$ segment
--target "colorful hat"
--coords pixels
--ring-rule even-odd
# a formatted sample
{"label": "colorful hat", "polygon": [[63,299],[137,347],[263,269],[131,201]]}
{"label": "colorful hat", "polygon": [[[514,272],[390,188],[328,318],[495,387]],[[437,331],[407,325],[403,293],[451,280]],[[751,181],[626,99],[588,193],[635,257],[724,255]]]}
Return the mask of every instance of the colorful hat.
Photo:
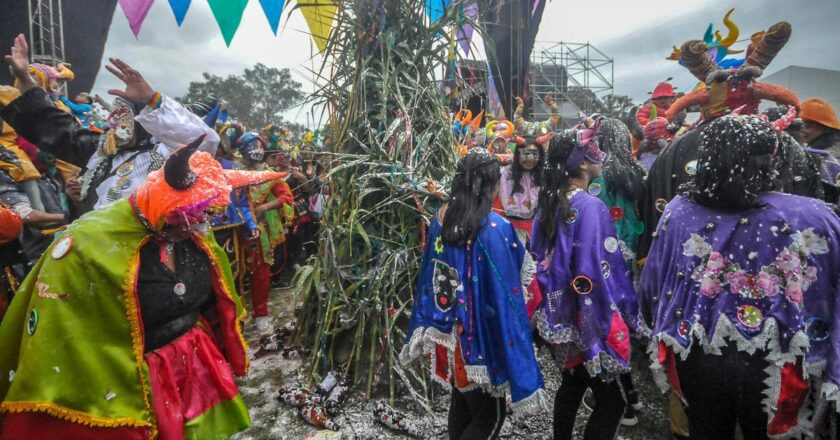
{"label": "colorful hat", "polygon": [[128,145],[135,136],[135,110],[132,103],[120,97],[116,97],[112,105],[111,111],[106,118],[102,128],[105,130],[104,143],[103,151],[108,155],[116,154],[117,150]]}
{"label": "colorful hat", "polygon": [[822,125],[836,130],[840,130],[840,121],[832,107],[824,100],[817,98],[812,98],[802,102],[800,109],[800,118],[804,121],[815,122]]}
{"label": "colorful hat", "polygon": [[589,118],[584,117],[582,122],[571,129],[565,131],[564,136],[573,136],[576,144],[570,155],[566,162],[566,171],[570,172],[576,169],[585,160],[595,163],[600,164],[607,160],[608,154],[600,150],[597,139],[597,135],[601,124],[602,119],[597,119],[593,121]]}

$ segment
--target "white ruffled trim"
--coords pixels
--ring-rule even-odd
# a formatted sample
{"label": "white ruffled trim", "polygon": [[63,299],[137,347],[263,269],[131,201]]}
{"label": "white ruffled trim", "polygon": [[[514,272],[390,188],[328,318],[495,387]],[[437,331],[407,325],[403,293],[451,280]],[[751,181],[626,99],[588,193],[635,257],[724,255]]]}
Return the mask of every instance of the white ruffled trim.
{"label": "white ruffled trim", "polygon": [[[768,351],[765,360],[769,363],[764,371],[769,376],[764,382],[766,386],[762,404],[770,422],[777,411],[776,405],[780,394],[782,369],[786,363],[794,363],[799,356],[803,361],[803,375],[807,376],[809,372],[816,372],[820,365],[808,365],[805,354],[810,346],[810,342],[806,334],[801,330],[794,333],[789,342],[788,351],[782,352],[779,338],[778,325],[775,319],[767,317],[761,332],[752,338],[745,337],[729,319],[726,315],[719,315],[711,341],[709,341],[704,327],[695,322],[689,331],[689,344],[686,348],[672,336],[663,332],[652,338],[648,350],[651,361],[651,369],[656,383],[664,393],[670,388],[664,366],[658,362],[658,346],[660,341],[673,350],[682,360],[686,360],[693,346],[699,345],[706,354],[722,355],[721,348],[727,345],[729,341],[735,342],[737,349],[752,355],[759,349]],[[772,438],[790,438],[810,433],[812,429],[811,412],[807,404],[803,404],[798,416],[799,423],[787,432]],[[826,385],[830,385],[827,391],[832,392],[830,387],[833,386],[833,400],[840,401],[840,392],[835,384],[823,383],[823,398],[830,399],[826,394]]]}
{"label": "white ruffled trim", "polygon": [[[408,343],[404,345],[398,358],[402,364],[406,365],[424,354],[430,356],[430,367],[432,379],[448,390],[452,388],[452,372],[454,368],[454,354],[457,338],[454,333],[457,330],[453,329],[453,334],[447,334],[431,327],[419,327],[412,333]],[[458,389],[463,392],[479,389],[495,397],[505,397],[509,392],[510,384],[507,382],[494,386],[491,381],[487,367],[480,365],[464,365],[470,385]],[[549,398],[544,389],[540,388],[530,396],[510,405],[515,417],[527,415],[545,411],[549,408]],[[435,374],[436,362],[436,344],[446,347],[449,353],[450,363],[448,370],[448,377],[444,379]]]}
{"label": "white ruffled trim", "polygon": [[537,267],[536,263],[530,253],[526,250],[524,253],[525,255],[520,273],[520,278],[522,286],[522,290],[523,294],[525,293],[533,281],[536,271]]}

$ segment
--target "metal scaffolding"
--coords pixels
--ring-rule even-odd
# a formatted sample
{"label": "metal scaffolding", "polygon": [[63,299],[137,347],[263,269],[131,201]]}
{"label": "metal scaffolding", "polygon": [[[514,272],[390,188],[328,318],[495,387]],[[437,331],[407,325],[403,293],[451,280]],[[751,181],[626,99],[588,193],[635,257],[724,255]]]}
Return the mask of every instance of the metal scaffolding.
{"label": "metal scaffolding", "polygon": [[560,107],[560,111],[564,121],[572,121],[579,110],[588,114],[606,111],[601,101],[605,96],[613,94],[614,65],[612,59],[589,43],[545,42],[537,42],[531,57],[532,66],[531,71],[530,91],[533,99],[531,120],[543,120],[549,117],[550,111],[544,100],[547,95],[552,95]]}
{"label": "metal scaffolding", "polygon": [[40,63],[55,66],[64,61],[62,0],[28,0],[29,23],[30,59],[33,63]]}

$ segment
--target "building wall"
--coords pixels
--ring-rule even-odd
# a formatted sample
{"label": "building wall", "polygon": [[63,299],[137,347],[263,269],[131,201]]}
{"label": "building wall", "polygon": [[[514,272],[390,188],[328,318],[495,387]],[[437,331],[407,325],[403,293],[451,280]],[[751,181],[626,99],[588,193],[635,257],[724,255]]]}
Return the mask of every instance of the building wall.
{"label": "building wall", "polygon": [[[789,66],[779,71],[758,79],[761,81],[786,87],[795,93],[801,102],[809,98],[817,97],[825,100],[834,108],[836,112],[840,113],[840,71],[796,66]],[[764,103],[761,108],[765,108],[771,104]]]}

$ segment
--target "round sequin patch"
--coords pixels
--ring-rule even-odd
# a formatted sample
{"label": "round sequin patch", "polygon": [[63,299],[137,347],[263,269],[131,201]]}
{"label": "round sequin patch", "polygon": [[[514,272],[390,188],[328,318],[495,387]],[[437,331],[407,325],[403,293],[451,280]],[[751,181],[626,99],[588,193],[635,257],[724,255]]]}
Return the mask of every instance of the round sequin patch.
{"label": "round sequin patch", "polygon": [[693,160],[688,162],[687,162],[684,167],[685,172],[690,176],[694,176],[696,174],[697,170],[697,160]]}
{"label": "round sequin patch", "polygon": [[184,283],[180,283],[175,284],[173,288],[174,293],[179,296],[183,296],[186,292],[186,287]]}
{"label": "round sequin patch", "polygon": [[574,290],[579,294],[583,295],[587,295],[591,293],[593,288],[592,281],[587,277],[582,275],[575,277],[572,281],[572,285]]}
{"label": "round sequin patch", "polygon": [[690,342],[690,333],[693,323],[688,320],[680,320],[677,324],[676,332],[679,337],[685,342]]}
{"label": "round sequin patch", "polygon": [[821,342],[826,340],[829,338],[831,331],[831,326],[826,320],[816,317],[811,317],[805,321],[804,330],[811,342]]}
{"label": "round sequin patch", "polygon": [[663,198],[660,198],[655,201],[655,208],[659,213],[663,213],[669,201]]}
{"label": "round sequin patch", "polygon": [[622,208],[615,206],[609,209],[610,216],[613,221],[617,221],[622,219],[624,216],[624,212]]}
{"label": "round sequin patch", "polygon": [[743,325],[749,328],[757,328],[761,323],[763,316],[761,310],[754,306],[750,305],[743,305],[736,308],[736,316],[738,321]]}
{"label": "round sequin patch", "polygon": [[133,170],[134,168],[134,163],[132,162],[127,162],[118,167],[115,174],[121,177],[129,175]]}
{"label": "round sequin patch", "polygon": [[70,250],[72,248],[73,240],[72,236],[65,236],[67,237],[60,238],[51,251],[50,254],[53,259],[60,259],[66,255]]}
{"label": "round sequin patch", "polygon": [[597,183],[591,183],[588,187],[588,192],[590,195],[597,196],[601,193],[602,189],[600,184],[596,182]]}
{"label": "round sequin patch", "polygon": [[604,248],[610,253],[614,253],[618,250],[619,246],[618,240],[614,237],[607,237],[604,241]]}
{"label": "round sequin patch", "polygon": [[577,221],[579,214],[578,210],[572,207],[568,215],[565,220],[567,224],[571,224]]}
{"label": "round sequin patch", "polygon": [[609,277],[611,273],[611,268],[609,263],[605,260],[601,261],[601,266],[602,274],[605,279],[609,278]]}
{"label": "round sequin patch", "polygon": [[30,336],[34,334],[37,328],[39,321],[39,314],[37,309],[32,309],[30,312],[27,324],[27,331]]}

